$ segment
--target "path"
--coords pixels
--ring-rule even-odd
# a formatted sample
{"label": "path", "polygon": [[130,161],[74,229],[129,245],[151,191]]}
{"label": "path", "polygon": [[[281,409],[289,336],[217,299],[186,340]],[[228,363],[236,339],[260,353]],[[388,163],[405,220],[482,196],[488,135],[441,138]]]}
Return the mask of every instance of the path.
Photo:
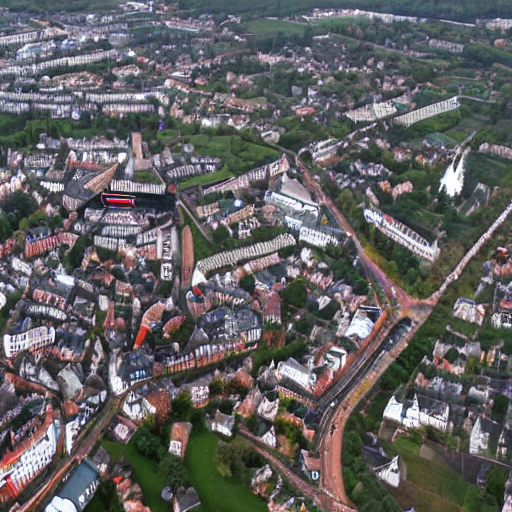
{"label": "path", "polygon": [[335,499],[324,492],[315,488],[292,470],[277,457],[269,452],[267,447],[263,444],[259,438],[255,436],[242,426],[239,431],[241,435],[247,439],[252,445],[254,450],[261,455],[276,468],[283,477],[292,485],[301,492],[303,496],[310,499],[327,512],[355,512],[356,509]]}

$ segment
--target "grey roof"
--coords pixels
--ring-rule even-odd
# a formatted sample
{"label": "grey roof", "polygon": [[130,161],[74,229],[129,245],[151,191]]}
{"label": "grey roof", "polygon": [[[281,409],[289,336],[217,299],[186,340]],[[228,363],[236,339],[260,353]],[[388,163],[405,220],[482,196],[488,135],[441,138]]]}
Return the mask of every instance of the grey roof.
{"label": "grey roof", "polygon": [[[82,463],[77,467],[60,492],[56,494],[63,499],[68,499],[74,503],[78,511],[84,510],[86,506],[93,496],[93,493],[87,495],[87,490],[95,480],[99,478],[98,472],[94,464],[87,459],[84,459]],[[87,498],[84,503],[80,503],[79,497],[83,495]]]}
{"label": "grey roof", "polygon": [[192,487],[188,487],[190,488],[181,490],[178,494],[178,501],[181,512],[186,512],[202,504],[200,500],[197,491]]}

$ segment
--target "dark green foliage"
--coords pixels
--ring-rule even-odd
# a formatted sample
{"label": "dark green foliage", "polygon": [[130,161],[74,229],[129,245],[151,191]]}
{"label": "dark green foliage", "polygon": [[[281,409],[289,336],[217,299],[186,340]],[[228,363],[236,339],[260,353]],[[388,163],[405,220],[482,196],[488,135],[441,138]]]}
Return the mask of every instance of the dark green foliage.
{"label": "dark green foliage", "polygon": [[179,394],[172,402],[172,410],[175,415],[183,421],[187,421],[190,417],[193,410],[193,404],[189,390],[182,390]]}
{"label": "dark green foliage", "polygon": [[219,225],[217,229],[213,232],[212,237],[213,240],[215,244],[219,245],[223,245],[228,241],[230,240],[230,235],[228,229],[223,225]]}
{"label": "dark green foliage", "polygon": [[166,453],[166,449],[163,445],[160,437],[152,433],[150,429],[146,426],[141,426],[135,433],[130,441],[139,453],[144,456],[154,460],[161,460]]}
{"label": "dark green foliage", "polygon": [[252,475],[253,468],[260,467],[265,463],[264,459],[253,450],[245,443],[238,440],[228,444],[218,444],[215,456],[215,465],[220,474],[225,478],[232,478],[236,481],[248,483]]}
{"label": "dark green foliage", "polygon": [[333,299],[326,307],[321,310],[318,311],[317,316],[322,319],[325,320],[330,320],[335,316],[336,312],[340,310],[340,306],[338,302],[334,300]]}
{"label": "dark green foliage", "polygon": [[445,358],[449,363],[453,364],[459,357],[459,352],[456,348],[452,347],[447,352],[444,356],[444,360]]}
{"label": "dark green foliage", "polygon": [[166,485],[170,487],[173,494],[176,494],[180,487],[184,485],[187,475],[187,471],[183,461],[181,458],[171,453],[167,453],[160,461],[158,467],[159,472],[165,481]]}
{"label": "dark green foliage", "polygon": [[251,294],[251,295],[254,294],[255,286],[255,279],[254,275],[250,274],[246,275],[240,279],[239,284],[240,288],[241,288]]}
{"label": "dark green foliage", "polygon": [[488,479],[486,487],[486,496],[494,498],[495,502],[499,504],[500,510],[503,506],[503,501],[505,488],[505,484],[507,480],[509,471],[506,468],[494,465],[491,469],[488,475]]}
{"label": "dark green foliage", "polygon": [[503,421],[508,410],[509,404],[509,399],[505,395],[501,394],[495,394],[494,401],[491,413],[491,417],[494,421],[501,422]]}
{"label": "dark green foliage", "polygon": [[211,396],[216,396],[221,395],[224,393],[225,389],[225,385],[223,379],[219,378],[215,378],[209,385],[209,391]]}
{"label": "dark green foliage", "polygon": [[98,487],[95,496],[86,510],[91,512],[95,511],[102,512],[124,512],[124,508],[118,495],[115,483],[110,479],[106,480],[103,480]]}
{"label": "dark green foliage", "polygon": [[[2,209],[13,230],[17,230],[20,222],[23,218],[28,217],[37,210],[37,203],[34,198],[20,190],[19,190],[7,196],[2,204]],[[6,226],[1,230],[5,230]]]}
{"label": "dark green foliage", "polygon": [[96,246],[98,247],[95,248],[98,256],[102,262],[105,262],[109,260],[115,260],[117,254],[116,252],[105,248]]}
{"label": "dark green foliage", "polygon": [[305,279],[299,278],[293,281],[283,290],[282,295],[282,299],[285,304],[291,305],[297,308],[303,308],[306,306],[307,296],[307,289]]}
{"label": "dark green foliage", "polygon": [[55,170],[64,170],[66,160],[68,156],[70,149],[67,143],[68,142],[62,142],[59,148],[54,164]]}
{"label": "dark green foliage", "polygon": [[92,245],[92,241],[87,235],[81,235],[76,241],[74,245],[66,254],[64,260],[64,264],[68,273],[71,274],[73,270],[81,265],[84,255],[86,248]]}
{"label": "dark green foliage", "polygon": [[278,416],[274,422],[274,426],[277,434],[281,434],[285,436],[292,445],[298,444],[300,448],[305,449],[309,449],[309,443],[304,436],[300,427]]}
{"label": "dark green foliage", "polygon": [[0,212],[0,242],[2,243],[13,234],[13,229],[8,217],[4,214]]}
{"label": "dark green foliage", "polygon": [[512,17],[512,7],[508,3],[495,0],[484,3],[478,3],[473,0],[466,0],[459,2],[450,2],[446,0],[425,0],[421,2],[417,0],[403,0],[396,2],[389,0],[383,0],[379,2],[372,0],[323,0],[315,2],[308,0],[283,0],[276,2],[272,0],[266,0],[256,3],[252,3],[240,0],[225,0],[221,2],[214,0],[179,0],[180,9],[193,9],[197,12],[206,12],[216,14],[224,13],[242,14],[247,17],[268,16],[288,16],[293,14],[311,11],[314,7],[323,8],[355,8],[388,12],[398,14],[431,18],[449,19],[474,23],[476,17],[483,18]]}
{"label": "dark green foliage", "polygon": [[262,344],[256,351],[253,356],[254,367],[255,371],[261,366],[269,365],[273,359],[276,364],[291,357],[298,359],[307,353],[307,344],[302,341],[297,341],[280,348],[272,348]]}
{"label": "dark green foliage", "polygon": [[512,55],[508,51],[490,46],[479,45],[473,45],[469,44],[464,47],[463,55],[471,66],[474,66],[476,62],[485,67],[490,67],[493,63],[498,63],[509,67],[512,66]]}

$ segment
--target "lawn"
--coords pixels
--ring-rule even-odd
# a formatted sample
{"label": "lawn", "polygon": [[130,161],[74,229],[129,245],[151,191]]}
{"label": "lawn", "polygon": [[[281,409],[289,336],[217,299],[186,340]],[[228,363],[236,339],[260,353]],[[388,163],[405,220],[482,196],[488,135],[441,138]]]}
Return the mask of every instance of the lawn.
{"label": "lawn", "polygon": [[308,24],[302,24],[281,20],[264,18],[266,19],[260,19],[248,22],[243,25],[244,31],[255,34],[257,39],[262,39],[275,36],[279,31],[287,35],[303,35]]}
{"label": "lawn", "polygon": [[189,482],[196,488],[202,502],[202,507],[197,512],[264,512],[268,509],[264,500],[253,495],[249,487],[223,478],[219,474],[215,468],[214,459],[216,449],[219,439],[213,434],[209,432],[192,433],[188,446],[185,460],[188,471]]}
{"label": "lawn", "polygon": [[114,442],[103,440],[102,444],[111,456],[114,462],[122,455],[132,468],[133,474],[133,480],[139,484],[143,493],[143,503],[147,506],[151,508],[152,512],[169,512],[169,504],[162,500],[160,496],[161,491],[164,487],[164,483],[159,474],[157,469],[158,463],[139,454],[131,444],[123,445]]}
{"label": "lawn", "polygon": [[206,258],[220,251],[215,244],[210,243],[201,233],[196,225],[188,215],[183,210],[184,222],[185,225],[189,225],[192,233],[194,250],[194,254],[195,262]]}
{"label": "lawn", "polygon": [[225,167],[218,171],[202,175],[195,176],[186,181],[179,183],[178,188],[179,190],[183,190],[190,187],[195,186],[203,186],[226,180],[234,176],[227,167]]}
{"label": "lawn", "polygon": [[249,142],[236,135],[213,136],[211,138],[204,134],[189,136],[186,141],[192,143],[198,154],[221,158],[231,172],[235,175],[240,175],[254,168],[261,166],[270,161],[277,160],[280,156],[279,152],[271,148]]}
{"label": "lawn", "polygon": [[463,479],[458,473],[453,470],[436,454],[431,461],[419,456],[419,445],[407,438],[401,437],[394,443],[385,443],[385,449],[389,456],[393,456],[399,453],[402,457],[407,467],[407,482],[397,490],[390,491],[404,509],[414,506],[416,512],[454,512],[462,510],[469,492],[475,487]]}

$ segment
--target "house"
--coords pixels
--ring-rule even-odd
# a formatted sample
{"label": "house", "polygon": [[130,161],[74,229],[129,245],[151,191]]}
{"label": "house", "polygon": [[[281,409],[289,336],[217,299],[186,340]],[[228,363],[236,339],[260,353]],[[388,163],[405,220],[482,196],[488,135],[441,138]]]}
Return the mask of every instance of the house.
{"label": "house", "polygon": [[279,398],[273,401],[268,400],[267,397],[264,396],[257,408],[257,414],[262,418],[269,421],[273,422],[278,414],[279,406]]}
{"label": "house", "polygon": [[228,415],[223,413],[217,409],[214,417],[209,423],[210,429],[214,432],[218,432],[228,437],[232,437],[233,433],[233,428],[235,423],[235,419],[234,415]]}
{"label": "house", "polygon": [[186,384],[180,389],[187,389],[190,393],[193,404],[197,407],[204,405],[208,401],[209,397],[209,385],[213,377],[207,376],[198,379],[188,384]]}
{"label": "house", "polygon": [[92,462],[85,458],[75,469],[65,482],[64,486],[57,492],[48,506],[46,507],[45,512],[82,512],[92,499],[100,483],[100,476],[97,468]]}
{"label": "house", "polygon": [[43,423],[30,437],[25,439],[11,451],[6,451],[0,461],[0,503],[16,498],[25,487],[45,468],[50,464],[57,450],[60,430],[59,421],[54,415],[54,411],[51,405],[47,405]]}
{"label": "house", "polygon": [[405,467],[399,455],[397,455],[388,463],[380,467],[374,468],[375,473],[378,478],[392,487],[398,488],[400,484],[401,478],[404,477]]}
{"label": "house", "polygon": [[320,480],[321,470],[321,461],[319,457],[312,456],[310,452],[306,450],[302,449],[300,453],[300,467],[303,472],[312,480],[316,482]]}
{"label": "house", "polygon": [[271,427],[265,434],[260,437],[260,439],[263,443],[272,448],[275,449],[277,445],[277,439],[275,430],[274,426],[271,426]]}
{"label": "house", "polygon": [[255,411],[262,398],[262,395],[260,391],[258,386],[254,386],[237,408],[236,409],[236,412],[245,418],[250,417]]}
{"label": "house", "polygon": [[288,379],[297,384],[306,390],[311,391],[316,383],[316,375],[293,358],[291,357],[286,361],[282,361],[278,364],[277,373],[279,379]]}
{"label": "house", "polygon": [[407,428],[411,428],[416,429],[422,426],[431,426],[444,432],[448,431],[451,425],[449,419],[450,408],[448,404],[431,398],[415,394],[412,403],[404,401],[403,403],[397,401],[396,397],[392,396],[385,409],[382,418]]}
{"label": "house", "polygon": [[23,350],[39,351],[45,347],[51,345],[55,342],[55,328],[42,326],[34,328],[20,334],[11,335],[5,334],[4,337],[4,350],[7,358],[11,358]]}
{"label": "house", "polygon": [[469,453],[472,455],[481,455],[486,456],[488,455],[489,443],[492,439],[498,440],[497,439],[500,434],[500,425],[497,423],[483,416],[479,415],[471,431],[469,443]]}
{"label": "house", "polygon": [[334,346],[329,349],[329,351],[324,355],[324,359],[331,368],[332,368],[333,372],[337,372],[345,366],[347,358],[348,352],[342,347]]}
{"label": "house", "polygon": [[184,458],[185,455],[189,437],[192,428],[192,424],[188,422],[177,422],[172,424],[171,431],[171,435],[169,447],[169,453],[171,453],[182,458]]}
{"label": "house", "polygon": [[193,487],[186,488],[188,489],[183,488],[178,491],[177,498],[177,504],[175,501],[174,511],[187,512],[201,505],[201,501],[197,492]]}

